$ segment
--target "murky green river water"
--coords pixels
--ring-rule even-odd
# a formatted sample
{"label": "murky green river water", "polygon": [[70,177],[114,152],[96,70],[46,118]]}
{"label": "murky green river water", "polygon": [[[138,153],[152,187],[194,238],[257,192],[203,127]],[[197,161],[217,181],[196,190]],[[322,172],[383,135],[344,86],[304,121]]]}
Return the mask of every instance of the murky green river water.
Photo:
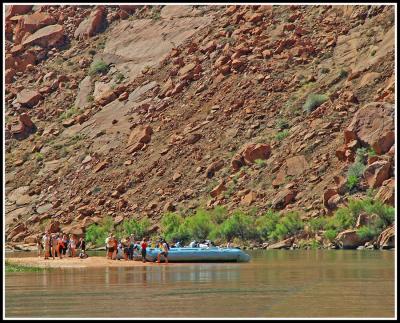
{"label": "murky green river water", "polygon": [[395,295],[394,271],[395,251],[309,250],[277,251],[249,251],[252,257],[251,263],[224,263],[187,264],[183,266],[156,266],[128,268],[95,268],[57,269],[49,272],[31,273],[7,273],[5,277],[5,317],[105,317],[109,318],[132,317],[262,317],[266,318],[281,317],[394,317]]}

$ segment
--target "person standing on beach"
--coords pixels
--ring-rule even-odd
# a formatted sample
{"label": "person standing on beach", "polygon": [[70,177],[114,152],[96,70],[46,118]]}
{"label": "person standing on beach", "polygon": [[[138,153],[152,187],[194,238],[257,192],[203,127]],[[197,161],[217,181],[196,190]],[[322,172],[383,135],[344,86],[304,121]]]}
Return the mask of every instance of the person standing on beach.
{"label": "person standing on beach", "polygon": [[51,255],[54,260],[56,255],[57,249],[57,243],[58,245],[57,236],[54,234],[52,234],[51,237]]}
{"label": "person standing on beach", "polygon": [[106,248],[106,258],[109,258],[109,252],[108,247],[109,249],[109,242],[111,238],[112,234],[110,232],[109,234],[105,240]]}
{"label": "person standing on beach", "polygon": [[110,236],[106,239],[107,243],[107,259],[112,259],[112,257],[114,250],[114,245],[113,236],[111,233]]}
{"label": "person standing on beach", "polygon": [[48,230],[45,235],[43,237],[43,243],[45,251],[45,259],[49,259],[50,251],[50,242],[51,244],[50,238]]}
{"label": "person standing on beach", "polygon": [[75,257],[76,243],[75,236],[71,234],[70,237],[70,242],[71,256],[72,258]]}
{"label": "person standing on beach", "polygon": [[38,256],[40,259],[43,250],[44,248],[41,236],[39,236],[41,235],[37,236],[37,246]]}
{"label": "person standing on beach", "polygon": [[163,256],[164,256],[166,264],[167,262],[168,264],[168,257],[169,247],[168,243],[164,240],[162,240],[161,244],[160,242],[160,246],[161,252],[158,254],[157,259],[157,263],[160,263],[160,257]]}
{"label": "person standing on beach", "polygon": [[147,240],[146,238],[143,238],[141,242],[141,248],[142,262],[145,263],[146,261],[147,245],[148,247]]}
{"label": "person standing on beach", "polygon": [[117,259],[118,247],[118,241],[116,237],[114,235],[113,237],[113,241],[112,239],[113,244],[113,248],[114,248],[112,256],[112,259],[115,260]]}
{"label": "person standing on beach", "polygon": [[62,259],[62,253],[65,246],[63,240],[63,239],[60,234],[57,239],[57,249],[56,247],[57,253],[60,259]]}

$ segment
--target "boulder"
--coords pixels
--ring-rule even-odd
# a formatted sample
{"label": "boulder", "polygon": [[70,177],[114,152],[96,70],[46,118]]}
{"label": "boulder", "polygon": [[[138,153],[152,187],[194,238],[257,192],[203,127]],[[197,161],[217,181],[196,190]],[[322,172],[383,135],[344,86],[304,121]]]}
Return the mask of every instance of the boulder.
{"label": "boulder", "polygon": [[134,144],[140,143],[145,144],[149,143],[151,139],[151,135],[153,134],[153,129],[148,125],[143,125],[145,126],[140,126],[133,129],[129,137],[128,142],[128,147]]}
{"label": "boulder", "polygon": [[11,240],[14,237],[22,232],[25,232],[27,229],[24,223],[20,223],[11,230],[7,237],[7,240]]}
{"label": "boulder", "polygon": [[379,160],[367,166],[365,170],[363,175],[370,188],[376,188],[381,186],[383,182],[389,178],[390,178],[390,162],[389,162],[385,160]]}
{"label": "boulder", "polygon": [[7,6],[6,7],[6,20],[8,20],[13,17],[17,15],[22,15],[27,13],[30,12],[33,6],[34,5],[9,5]]}
{"label": "boulder", "polygon": [[108,166],[108,162],[106,161],[98,163],[94,169],[95,174],[96,173],[102,170]]}
{"label": "boulder", "polygon": [[375,151],[379,155],[386,153],[391,148],[394,143],[395,136],[394,133],[394,105],[386,102],[374,102],[366,105],[356,112],[350,124],[346,129],[345,138],[348,138],[349,142],[355,139],[359,140],[363,146],[371,146]]}
{"label": "boulder", "polygon": [[34,124],[31,120],[29,116],[26,113],[22,113],[19,117],[19,121],[24,124],[27,128],[34,128],[35,125]]}
{"label": "boulder", "polygon": [[286,239],[281,241],[267,246],[267,250],[274,249],[288,249],[292,246],[294,239],[293,237]]}
{"label": "boulder", "polygon": [[205,172],[206,177],[208,178],[212,178],[218,170],[222,169],[224,165],[224,161],[222,160],[217,160],[208,166]]}
{"label": "boulder", "polygon": [[241,200],[241,204],[242,204],[246,206],[250,206],[253,202],[257,200],[257,193],[252,191],[250,191],[250,192],[243,196]]}
{"label": "boulder", "polygon": [[42,96],[39,92],[34,90],[25,89],[23,90],[17,94],[17,102],[26,107],[32,107],[36,105],[42,98]]}
{"label": "boulder", "polygon": [[106,10],[104,6],[99,6],[93,11],[91,13],[86,19],[82,21],[74,33],[74,38],[87,38],[93,36],[99,32],[100,32],[104,25],[106,20]]}
{"label": "boulder", "polygon": [[22,43],[22,45],[38,45],[42,47],[52,47],[61,44],[63,39],[65,35],[64,28],[62,25],[57,24],[51,25],[45,27],[38,30],[34,33],[26,38]]}
{"label": "boulder", "polygon": [[360,238],[357,234],[357,231],[353,229],[349,229],[339,233],[335,239],[336,242],[341,248],[346,249],[355,249],[360,246],[364,245],[367,240],[368,239],[364,239]]}
{"label": "boulder", "polygon": [[290,189],[284,189],[278,193],[272,201],[272,207],[275,209],[282,209],[284,208],[294,200],[296,196],[296,192]]}
{"label": "boulder", "polygon": [[28,32],[32,33],[39,29],[49,25],[55,24],[56,20],[51,16],[49,14],[38,11],[30,15],[25,15],[20,21],[21,26],[21,30],[24,32]]}
{"label": "boulder", "polygon": [[390,205],[394,206],[395,191],[394,186],[395,186],[395,182],[394,178],[391,178],[384,181],[375,196],[375,199],[377,199],[381,201],[386,204],[390,204]]}
{"label": "boulder", "polygon": [[334,188],[329,188],[324,192],[323,197],[323,205],[328,209],[330,209],[329,203],[328,202],[330,198],[338,194],[337,190]]}
{"label": "boulder", "polygon": [[226,190],[225,182],[222,180],[210,193],[211,197],[215,198],[215,197],[219,196],[222,192]]}
{"label": "boulder", "polygon": [[391,225],[382,232],[379,236],[376,243],[376,246],[381,249],[390,249],[395,247],[395,230],[394,225]]}
{"label": "boulder", "polygon": [[193,144],[200,140],[202,136],[203,135],[196,133],[192,133],[194,134],[190,134],[186,139],[186,143],[189,144]]}
{"label": "boulder", "polygon": [[243,149],[241,155],[243,156],[245,164],[252,164],[257,160],[259,159],[264,160],[268,159],[271,153],[271,149],[270,145],[266,144],[247,144]]}

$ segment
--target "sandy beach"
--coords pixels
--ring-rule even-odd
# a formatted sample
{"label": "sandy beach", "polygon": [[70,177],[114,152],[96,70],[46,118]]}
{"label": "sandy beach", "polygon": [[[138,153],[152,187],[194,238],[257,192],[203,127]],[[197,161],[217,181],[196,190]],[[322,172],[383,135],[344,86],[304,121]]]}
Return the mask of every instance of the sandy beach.
{"label": "sandy beach", "polygon": [[71,258],[69,257],[60,259],[56,257],[54,260],[51,258],[46,260],[42,257],[24,257],[18,258],[16,257],[6,258],[6,260],[13,263],[22,265],[46,268],[72,268],[115,267],[131,267],[154,266],[172,266],[183,265],[185,264],[171,263],[166,264],[164,263],[158,263],[148,262],[144,263],[140,261],[112,260],[106,259],[105,257],[93,256],[85,259],[75,258]]}

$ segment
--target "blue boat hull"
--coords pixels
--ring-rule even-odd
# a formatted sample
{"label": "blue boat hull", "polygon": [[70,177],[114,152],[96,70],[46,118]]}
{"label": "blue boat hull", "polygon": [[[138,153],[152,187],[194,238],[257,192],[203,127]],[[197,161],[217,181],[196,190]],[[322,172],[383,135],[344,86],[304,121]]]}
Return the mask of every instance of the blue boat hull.
{"label": "blue boat hull", "polygon": [[[246,262],[250,261],[250,256],[241,250],[234,248],[227,249],[223,248],[194,248],[184,247],[182,248],[171,248],[168,254],[168,261],[171,262]],[[146,260],[151,261],[157,260],[157,255],[162,251],[158,248],[147,248]],[[161,256],[160,260],[164,262],[164,256]]]}

